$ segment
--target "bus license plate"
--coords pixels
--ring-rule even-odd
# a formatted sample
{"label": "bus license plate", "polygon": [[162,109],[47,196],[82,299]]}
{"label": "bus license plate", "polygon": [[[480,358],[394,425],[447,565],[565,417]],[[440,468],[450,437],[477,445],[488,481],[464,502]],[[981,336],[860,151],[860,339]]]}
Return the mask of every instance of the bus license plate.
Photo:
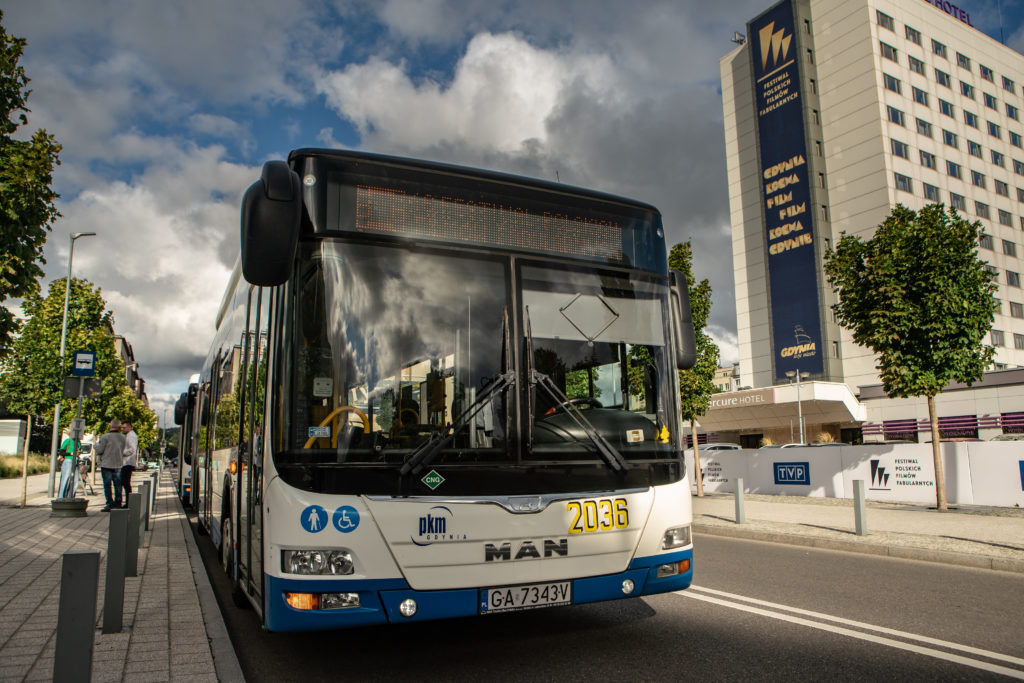
{"label": "bus license plate", "polygon": [[572,597],[571,582],[561,582],[514,586],[485,589],[481,591],[480,613],[520,610],[558,605],[571,604]]}

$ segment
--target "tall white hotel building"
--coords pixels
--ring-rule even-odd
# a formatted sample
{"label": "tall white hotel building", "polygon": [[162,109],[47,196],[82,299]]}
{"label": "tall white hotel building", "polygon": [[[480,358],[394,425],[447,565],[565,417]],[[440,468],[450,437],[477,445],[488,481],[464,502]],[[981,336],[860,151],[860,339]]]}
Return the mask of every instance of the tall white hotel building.
{"label": "tall white hotel building", "polygon": [[888,399],[882,391],[872,352],[857,345],[835,321],[830,307],[835,300],[822,271],[823,255],[843,232],[868,238],[897,203],[917,210],[935,201],[954,206],[969,220],[980,220],[986,230],[978,251],[998,278],[1000,306],[989,341],[997,349],[994,370],[972,387],[951,386],[936,399],[943,438],[990,438],[1001,433],[1024,432],[1024,72],[1024,57],[974,28],[967,11],[942,0],[783,0],[749,22],[744,43],[720,60],[739,340],[738,391],[717,395],[701,425],[710,438],[756,446],[765,437],[777,443],[799,440],[800,412],[805,426],[804,440],[929,439],[925,399]]}

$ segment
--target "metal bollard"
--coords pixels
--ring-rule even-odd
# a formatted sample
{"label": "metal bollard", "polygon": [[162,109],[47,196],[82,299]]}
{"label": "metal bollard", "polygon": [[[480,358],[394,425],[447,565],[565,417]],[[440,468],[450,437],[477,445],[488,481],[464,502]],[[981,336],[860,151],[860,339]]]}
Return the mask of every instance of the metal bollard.
{"label": "metal bollard", "polygon": [[853,480],[854,490],[854,499],[855,515],[856,535],[866,535],[867,531],[866,515],[865,489],[863,480]]}
{"label": "metal bollard", "polygon": [[735,515],[737,524],[745,524],[744,490],[744,483],[742,478],[738,478],[734,481],[736,482],[735,503]]}
{"label": "metal bollard", "polygon": [[125,552],[129,511],[124,509],[115,509],[110,511],[110,523],[108,535],[107,563],[104,600],[102,634],[119,633],[122,629],[122,615],[124,602]]}
{"label": "metal bollard", "polygon": [[128,495],[128,508],[129,512],[127,528],[125,555],[125,577],[138,577],[138,552],[140,544],[140,523],[143,500],[142,493],[134,492]]}
{"label": "metal bollard", "polygon": [[100,551],[70,551],[63,554],[53,677],[54,683],[75,682],[91,679],[95,616],[100,556]]}
{"label": "metal bollard", "polygon": [[140,510],[142,525],[142,529],[149,530],[149,511],[150,489],[150,481],[147,480],[140,483],[139,486],[139,491],[142,497],[142,505]]}

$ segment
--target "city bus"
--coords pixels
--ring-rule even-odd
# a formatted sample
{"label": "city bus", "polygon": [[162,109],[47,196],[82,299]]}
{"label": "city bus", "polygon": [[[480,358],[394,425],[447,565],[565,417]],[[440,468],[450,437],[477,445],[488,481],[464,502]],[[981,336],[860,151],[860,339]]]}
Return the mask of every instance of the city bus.
{"label": "city bus", "polygon": [[283,161],[269,161],[241,201],[241,253],[218,311],[214,340],[186,409],[191,411],[192,496],[200,526],[217,547],[237,605],[254,608],[268,631],[298,631],[429,620],[630,598],[687,588],[692,578],[691,499],[681,440],[677,370],[693,366],[695,349],[686,278],[669,268],[660,213],[651,205],[566,185],[459,166],[350,151],[299,149]]}

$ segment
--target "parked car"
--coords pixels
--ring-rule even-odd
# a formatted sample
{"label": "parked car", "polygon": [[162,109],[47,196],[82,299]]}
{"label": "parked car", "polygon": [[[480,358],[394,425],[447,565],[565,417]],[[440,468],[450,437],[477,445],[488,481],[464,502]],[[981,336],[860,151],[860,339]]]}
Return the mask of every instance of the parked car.
{"label": "parked car", "polygon": [[715,443],[703,445],[699,449],[706,451],[729,450],[739,450],[741,447],[737,444],[721,442],[723,443]]}
{"label": "parked car", "polygon": [[1024,441],[1024,434],[1016,433],[1009,433],[1007,434],[1001,434],[991,438],[990,441]]}

